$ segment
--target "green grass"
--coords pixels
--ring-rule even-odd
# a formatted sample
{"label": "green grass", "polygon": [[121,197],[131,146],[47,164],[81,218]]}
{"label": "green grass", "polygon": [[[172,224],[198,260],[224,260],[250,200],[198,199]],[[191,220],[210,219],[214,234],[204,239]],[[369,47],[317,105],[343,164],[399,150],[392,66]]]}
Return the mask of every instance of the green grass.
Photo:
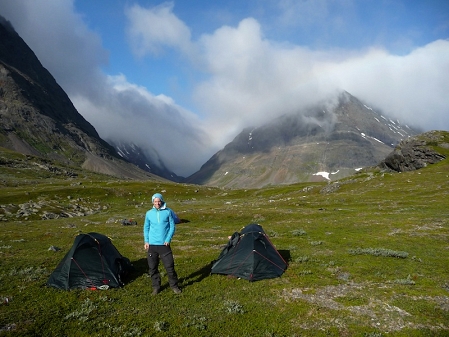
{"label": "green grass", "polygon": [[[372,171],[358,174],[340,181],[338,189],[323,190],[324,183],[305,183],[254,190],[231,190],[172,183],[124,181],[71,168],[79,176],[67,179],[56,172],[3,165],[7,159],[20,161],[21,157],[3,150],[0,171],[0,205],[8,206],[9,212],[0,207],[0,336],[400,336],[447,336],[449,332],[449,195],[449,164],[448,159],[418,171],[397,174]],[[123,288],[98,291],[83,290],[63,291],[45,286],[48,277],[71,246],[76,234],[98,232],[109,236],[119,251],[131,260],[136,269]],[[229,235],[253,221],[261,224],[278,250],[289,260],[289,267],[280,278],[253,282],[209,274],[211,261],[217,258]],[[177,296],[167,287],[167,276],[163,274],[164,290],[155,297],[151,296],[151,281],[148,276],[142,233],[143,218],[154,192],[162,192],[168,203],[185,222],[178,225],[172,246],[183,293]],[[72,212],[74,203],[87,210],[86,215],[42,220],[45,211],[59,215]],[[31,215],[23,216],[17,213],[23,203],[33,203],[41,207]],[[138,226],[121,226],[121,219],[137,220]],[[60,247],[61,251],[48,250],[52,246]]]}

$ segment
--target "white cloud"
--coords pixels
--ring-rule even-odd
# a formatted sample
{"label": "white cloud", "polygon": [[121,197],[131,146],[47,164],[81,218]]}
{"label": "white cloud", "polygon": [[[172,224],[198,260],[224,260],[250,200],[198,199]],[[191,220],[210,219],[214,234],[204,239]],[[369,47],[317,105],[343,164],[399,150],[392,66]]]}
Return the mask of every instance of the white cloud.
{"label": "white cloud", "polygon": [[321,64],[331,58],[331,54],[310,50],[303,47],[285,44],[278,44],[265,38],[258,22],[251,18],[240,21],[239,27],[222,27],[210,35],[204,35],[200,42],[203,53],[205,68],[210,72],[210,78],[197,85],[195,92],[196,103],[209,113],[208,120],[212,125],[228,125],[222,132],[222,142],[248,126],[257,126],[283,114],[294,112],[336,93],[336,84],[333,78],[328,78],[326,74],[320,74]]}
{"label": "white cloud", "polygon": [[157,150],[165,165],[173,170],[178,174],[187,175],[198,169],[199,163],[204,163],[208,158],[198,148],[204,148],[210,141],[205,133],[201,122],[196,115],[175,104],[172,99],[163,95],[154,96],[144,88],[128,82],[124,76],[107,77],[107,83],[104,87],[101,98],[91,99],[81,95],[71,98],[79,111],[88,113],[90,122],[94,125],[101,136],[106,139],[120,140],[134,143],[150,152],[153,148]]}
{"label": "white cloud", "polygon": [[380,108],[392,117],[397,118],[402,122],[426,129],[444,129],[449,130],[449,98],[446,92],[449,85],[449,59],[449,40],[438,40],[427,45],[416,49],[409,54],[402,56],[392,55],[384,50],[374,49],[355,57],[351,57],[340,64],[334,64],[330,63],[326,66],[326,70],[334,79],[339,81],[341,87],[358,97],[365,100],[372,105]]}
{"label": "white cloud", "polygon": [[128,32],[132,47],[136,55],[140,57],[150,54],[158,55],[163,51],[165,47],[169,47],[177,49],[186,54],[192,53],[192,45],[190,41],[191,36],[190,29],[180,20],[173,14],[174,2],[166,2],[158,6],[151,8],[144,8],[137,4],[135,4],[126,9],[126,14],[129,21]]}
{"label": "white cloud", "polygon": [[[236,27],[222,27],[210,35],[204,35],[201,41],[206,67],[210,73],[210,78],[197,86],[195,93],[198,104],[209,113],[210,122],[220,125],[227,124],[234,134],[249,124],[262,123],[281,114],[294,111],[327,97],[337,90],[345,90],[377,107],[402,122],[427,129],[441,128],[449,130],[449,96],[445,92],[449,86],[449,40],[439,40],[414,50],[410,54],[400,56],[391,54],[385,50],[376,48],[362,51],[340,51],[332,50],[314,51],[303,47],[279,44],[264,38],[261,27],[255,19],[245,19]],[[230,139],[228,134],[223,137]]]}

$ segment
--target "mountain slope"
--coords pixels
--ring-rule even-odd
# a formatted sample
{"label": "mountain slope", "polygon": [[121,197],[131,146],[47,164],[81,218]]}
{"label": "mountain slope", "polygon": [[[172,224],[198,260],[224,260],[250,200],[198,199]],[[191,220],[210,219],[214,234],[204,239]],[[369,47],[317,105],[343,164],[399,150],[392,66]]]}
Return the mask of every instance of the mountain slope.
{"label": "mountain slope", "polygon": [[65,92],[57,83],[51,74],[44,68],[35,55],[7,21],[0,17],[0,146],[14,150],[21,153],[40,156],[66,164],[80,166],[86,169],[119,177],[147,179],[150,175],[118,157],[113,148],[106,142],[100,138],[94,127],[79,114]]}
{"label": "mountain slope", "polygon": [[140,147],[133,143],[116,142],[108,139],[108,143],[112,145],[115,149],[118,155],[128,161],[132,163],[142,169],[156,175],[175,182],[182,182],[185,178],[179,176],[167,168],[160,158],[156,150],[153,150],[153,155],[149,158],[145,153]]}
{"label": "mountain slope", "polygon": [[389,119],[365,105],[347,92],[342,92],[333,103],[324,102],[312,108],[290,115],[285,115],[261,127],[245,129],[230,143],[205,163],[198,172],[187,178],[187,182],[222,187],[237,187],[256,188],[268,185],[286,184],[327,179],[337,179],[355,173],[358,168],[376,165],[390,153],[395,145],[405,138],[417,134],[415,130]]}

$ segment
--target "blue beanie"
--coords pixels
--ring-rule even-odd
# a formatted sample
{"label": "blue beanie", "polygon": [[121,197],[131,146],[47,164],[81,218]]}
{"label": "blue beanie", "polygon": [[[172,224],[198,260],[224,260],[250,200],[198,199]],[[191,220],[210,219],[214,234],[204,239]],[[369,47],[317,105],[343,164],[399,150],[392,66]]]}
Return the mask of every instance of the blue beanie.
{"label": "blue beanie", "polygon": [[162,195],[163,194],[157,193],[152,196],[152,201],[153,203],[155,198],[159,198],[163,204],[164,203],[165,203]]}

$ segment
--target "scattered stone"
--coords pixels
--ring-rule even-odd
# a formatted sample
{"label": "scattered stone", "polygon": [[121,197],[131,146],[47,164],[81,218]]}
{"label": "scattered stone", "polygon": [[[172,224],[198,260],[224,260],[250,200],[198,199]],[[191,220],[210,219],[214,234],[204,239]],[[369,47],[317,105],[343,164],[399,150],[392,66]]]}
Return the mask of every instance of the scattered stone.
{"label": "scattered stone", "polygon": [[133,225],[137,225],[137,221],[135,221],[131,219],[123,219],[121,222],[122,225],[126,226]]}
{"label": "scattered stone", "polygon": [[51,251],[57,252],[61,250],[61,248],[57,247],[52,245],[48,250]]}
{"label": "scattered stone", "polygon": [[323,194],[327,194],[332,193],[336,191],[340,188],[340,184],[337,182],[335,182],[327,185],[320,190],[320,193]]}

